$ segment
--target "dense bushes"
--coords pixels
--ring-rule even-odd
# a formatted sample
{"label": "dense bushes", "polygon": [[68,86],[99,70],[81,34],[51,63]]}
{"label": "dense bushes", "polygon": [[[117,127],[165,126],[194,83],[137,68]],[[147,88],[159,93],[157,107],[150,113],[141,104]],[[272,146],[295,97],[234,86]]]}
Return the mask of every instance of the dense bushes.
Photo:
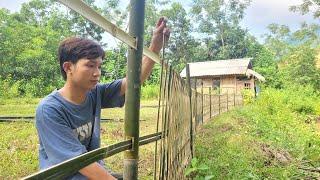
{"label": "dense bushes", "polygon": [[[43,97],[46,95],[50,94],[53,90],[63,86],[63,82],[62,80],[59,82],[60,86],[45,86],[41,80],[37,79],[33,79],[29,82],[21,81],[16,81],[14,82],[7,79],[5,80],[1,80],[0,78],[0,98],[8,99],[12,98],[27,97]],[[141,87],[141,97],[144,99],[156,99],[158,98],[159,90],[159,86],[150,84],[151,85],[145,85]]]}
{"label": "dense bushes", "polygon": [[144,99],[154,99],[158,98],[159,92],[159,85],[154,85],[150,84],[152,85],[146,85],[141,88],[141,97]]}

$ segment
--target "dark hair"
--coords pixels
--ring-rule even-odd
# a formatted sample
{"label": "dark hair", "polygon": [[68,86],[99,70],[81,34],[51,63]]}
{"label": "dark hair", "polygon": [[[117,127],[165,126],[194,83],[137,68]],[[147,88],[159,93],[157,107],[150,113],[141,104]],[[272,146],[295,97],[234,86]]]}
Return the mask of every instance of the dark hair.
{"label": "dark hair", "polygon": [[69,61],[74,64],[75,64],[79,61],[77,60],[84,58],[92,60],[97,58],[101,57],[103,60],[105,56],[105,52],[99,44],[92,40],[83,38],[75,37],[71,37],[62,41],[59,46],[58,50],[58,54],[60,65],[60,70],[62,74],[64,81],[67,78],[66,73],[63,68],[63,63]]}

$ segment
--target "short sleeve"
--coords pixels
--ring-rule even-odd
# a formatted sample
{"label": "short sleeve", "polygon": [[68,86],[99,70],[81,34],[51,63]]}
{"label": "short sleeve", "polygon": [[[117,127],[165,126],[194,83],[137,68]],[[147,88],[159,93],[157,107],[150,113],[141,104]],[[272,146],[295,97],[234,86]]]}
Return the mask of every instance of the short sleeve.
{"label": "short sleeve", "polygon": [[122,107],[124,104],[125,100],[125,96],[123,94],[121,97],[120,93],[121,89],[122,79],[119,79],[107,84],[98,84],[99,92],[101,92],[101,107],[104,108]]}
{"label": "short sleeve", "polygon": [[45,105],[42,105],[38,107],[36,115],[36,126],[39,136],[40,140],[45,151],[49,162],[50,166],[64,161],[71,158],[75,157],[87,152],[86,148],[81,143],[66,122],[59,111],[53,107],[49,107]]}

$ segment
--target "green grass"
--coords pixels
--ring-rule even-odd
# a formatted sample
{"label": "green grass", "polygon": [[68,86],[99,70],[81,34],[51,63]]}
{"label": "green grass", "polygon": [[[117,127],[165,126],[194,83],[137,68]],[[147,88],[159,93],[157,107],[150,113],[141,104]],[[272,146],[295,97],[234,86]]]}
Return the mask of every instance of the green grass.
{"label": "green grass", "polygon": [[38,98],[18,98],[8,99],[0,98],[0,116],[34,116],[37,105],[40,101],[42,99]]}
{"label": "green grass", "polygon": [[[196,170],[190,175],[200,179],[211,175],[213,179],[320,179],[320,174],[307,169],[315,169],[320,167],[320,129],[317,120],[320,116],[317,112],[319,97],[314,94],[308,95],[305,89],[304,94],[298,89],[281,91],[270,89],[266,89],[257,101],[250,105],[240,108],[235,109],[216,118],[204,125],[197,134],[195,150],[198,162],[197,167],[201,165],[207,167],[203,170],[193,166]],[[302,98],[305,103],[300,103]]]}
{"label": "green grass", "polygon": [[[313,179],[320,178],[319,174],[306,170],[320,167],[320,124],[315,122],[320,121],[320,100],[318,95],[307,89],[296,88],[291,90],[280,90],[266,89],[254,103],[243,107],[234,109],[217,117],[200,128],[195,139],[195,156],[198,160],[191,175],[197,179],[202,179],[206,176],[216,179]],[[35,128],[33,123],[14,122],[16,123],[0,123],[0,179],[16,179],[30,174],[38,170],[38,141]],[[5,100],[1,99],[0,104],[0,116],[33,115],[36,106],[40,99],[15,99]],[[102,147],[124,140],[123,121],[103,122],[101,127],[102,137]],[[139,179],[152,179],[153,165],[154,144],[149,144],[140,148],[139,173]],[[145,135],[155,132],[157,108],[141,108],[140,134]],[[105,160],[108,166],[120,173],[123,168],[123,154],[120,153]],[[115,108],[102,110],[102,117],[118,119],[124,119],[124,108]],[[150,106],[157,105],[157,100],[143,100],[140,106]],[[8,104],[12,108],[7,108]]]}
{"label": "green grass", "polygon": [[12,123],[0,123],[0,158],[1,156],[0,165],[0,179],[16,179],[27,175],[38,170],[38,163],[37,158],[38,154],[37,150],[38,144],[38,139],[36,135],[36,131],[33,123],[14,122]]}

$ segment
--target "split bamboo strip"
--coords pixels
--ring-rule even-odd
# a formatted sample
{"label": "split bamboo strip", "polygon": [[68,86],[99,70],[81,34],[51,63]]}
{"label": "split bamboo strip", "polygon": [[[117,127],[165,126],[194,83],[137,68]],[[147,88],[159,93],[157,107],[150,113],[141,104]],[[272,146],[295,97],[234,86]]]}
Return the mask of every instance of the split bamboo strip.
{"label": "split bamboo strip", "polygon": [[[81,0],[57,0],[61,3],[80,14],[81,15],[85,18],[92,22],[106,31],[118,39],[125,43],[132,48],[137,49],[137,41],[139,41],[139,38],[138,40],[132,36],[129,35],[124,31],[108,20],[93,9],[84,2]],[[161,61],[158,55],[151,51],[146,47],[143,47],[143,54],[145,55],[154,61],[160,64]]]}

